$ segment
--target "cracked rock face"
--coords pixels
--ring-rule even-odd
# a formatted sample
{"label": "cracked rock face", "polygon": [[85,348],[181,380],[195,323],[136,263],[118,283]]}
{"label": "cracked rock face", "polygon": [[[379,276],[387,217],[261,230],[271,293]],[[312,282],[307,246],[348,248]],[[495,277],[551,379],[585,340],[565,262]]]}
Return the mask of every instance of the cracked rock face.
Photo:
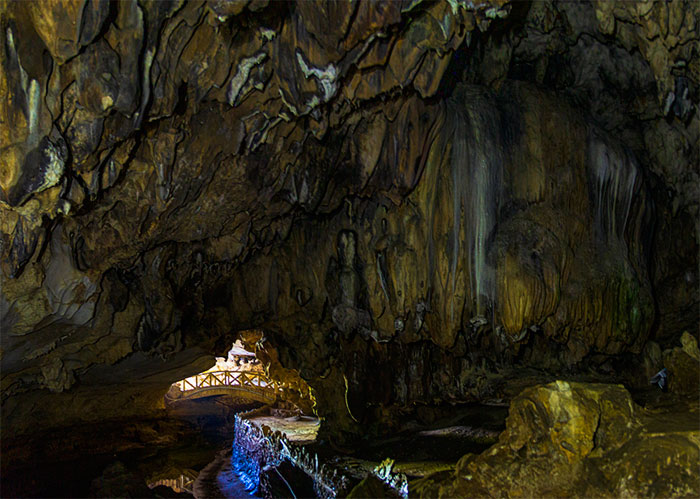
{"label": "cracked rock face", "polygon": [[[552,370],[581,368],[593,358],[641,352],[647,340],[672,341],[697,324],[698,105],[698,8],[687,2],[611,3],[411,1],[337,3],[244,1],[72,2],[13,2],[0,6],[0,220],[3,419],[22,432],[39,417],[30,415],[50,393],[64,421],[156,409],[169,383],[198,371],[244,328],[265,330],[273,371],[295,370],[316,392],[317,408],[333,428],[352,433],[410,403],[483,399],[497,394],[489,379],[496,366],[526,365]],[[144,403],[99,406],[106,393],[100,383],[119,388],[120,398]]]}

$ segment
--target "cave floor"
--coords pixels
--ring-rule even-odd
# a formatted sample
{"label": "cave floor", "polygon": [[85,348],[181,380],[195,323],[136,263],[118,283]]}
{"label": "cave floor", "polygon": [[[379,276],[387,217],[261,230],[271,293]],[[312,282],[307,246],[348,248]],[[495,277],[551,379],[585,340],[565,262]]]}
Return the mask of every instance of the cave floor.
{"label": "cave floor", "polygon": [[[427,410],[415,412],[411,419],[405,420],[399,430],[379,438],[362,440],[350,449],[342,449],[327,441],[315,438],[320,426],[315,420],[295,417],[285,418],[268,416],[253,418],[255,425],[267,425],[271,430],[283,432],[291,442],[308,447],[308,451],[317,453],[321,462],[341,471],[354,484],[358,483],[373,471],[390,468],[391,472],[406,475],[410,491],[414,482],[430,475],[438,474],[451,477],[460,459],[467,454],[479,455],[497,443],[499,436],[504,429],[509,406],[503,404],[485,405],[471,404],[446,408],[431,413]],[[662,392],[654,387],[633,390],[635,401],[645,409],[640,413],[643,438],[673,435],[696,437],[700,428],[700,407],[697,401]]]}
{"label": "cave floor", "polygon": [[285,435],[289,441],[299,445],[304,445],[313,443],[316,439],[320,425],[320,421],[316,418],[304,416],[294,416],[285,418],[270,416],[256,416],[248,419],[253,423],[260,427],[267,426],[273,431],[279,431]]}
{"label": "cave floor", "polygon": [[391,472],[405,474],[409,481],[420,478],[439,471],[453,470],[458,460],[467,453],[481,453],[494,443],[504,427],[507,410],[506,406],[469,404],[452,408],[448,416],[439,417],[431,422],[412,420],[406,422],[401,430],[393,434],[374,440],[365,441],[348,455],[340,456],[336,455],[330,459],[337,466],[346,469],[352,477],[361,479],[369,472],[381,466],[387,459],[392,460]]}
{"label": "cave floor", "polygon": [[[202,433],[208,426],[200,414],[205,408],[196,410],[198,425],[170,419],[123,422],[107,422],[38,435],[28,439],[4,439],[2,497],[78,497],[92,494],[107,496],[128,492],[144,498],[158,492],[143,488],[158,481],[195,479],[201,470],[211,463],[230,437],[221,434],[216,438],[202,439]],[[443,407],[440,411],[418,410],[395,431],[380,438],[361,440],[351,449],[340,449],[326,441],[319,441],[318,434],[321,424],[317,418],[299,416],[287,417],[259,416],[251,418],[254,423],[285,434],[293,444],[305,446],[325,463],[344,472],[354,482],[361,480],[370,472],[392,459],[392,472],[405,474],[411,487],[412,481],[440,472],[451,474],[460,458],[467,454],[480,454],[493,445],[504,428],[508,409],[506,405],[469,405]],[[635,401],[644,407],[642,422],[645,435],[691,435],[694,440],[700,432],[700,407],[697,400],[679,397],[650,388],[634,391]],[[214,427],[227,425],[220,417]],[[56,459],[57,453],[63,456],[63,460]],[[205,431],[211,438],[215,433]]]}
{"label": "cave floor", "polygon": [[310,451],[317,453],[323,462],[339,470],[355,484],[388,459],[393,460],[391,467],[392,472],[405,474],[409,480],[420,478],[435,472],[454,469],[458,460],[466,453],[480,453],[493,444],[504,427],[508,408],[503,405],[489,405],[469,404],[450,408],[433,415],[424,415],[423,420],[413,419],[406,420],[400,430],[380,438],[363,440],[350,449],[340,449],[326,441],[316,441],[320,423],[314,418],[258,416],[248,419],[260,427],[266,425],[273,431],[279,431],[295,444],[307,446]]}

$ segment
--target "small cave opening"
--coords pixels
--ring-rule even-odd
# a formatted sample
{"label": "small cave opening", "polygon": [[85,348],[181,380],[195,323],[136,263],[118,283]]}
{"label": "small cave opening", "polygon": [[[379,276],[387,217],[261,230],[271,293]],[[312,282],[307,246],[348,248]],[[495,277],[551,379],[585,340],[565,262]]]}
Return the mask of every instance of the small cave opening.
{"label": "small cave opening", "polygon": [[249,411],[267,404],[276,404],[280,396],[278,386],[266,377],[261,363],[255,356],[254,352],[246,351],[240,341],[236,341],[220,356],[214,357],[214,364],[202,371],[172,383],[163,398],[165,410],[169,417],[188,422],[197,427],[206,437],[214,439],[233,439],[234,418],[237,413]]}
{"label": "small cave opening", "polygon": [[276,350],[265,338],[262,330],[250,330],[237,333],[237,338],[222,357],[217,356],[213,365],[205,370],[172,383],[164,398],[166,412],[169,417],[187,422],[197,428],[205,438],[218,443],[219,449],[214,459],[203,468],[198,470],[191,466],[178,469],[171,467],[151,476],[148,486],[151,490],[162,492],[165,486],[177,494],[192,494],[198,497],[253,497],[267,496],[283,484],[290,497],[300,493],[305,497],[313,490],[313,479],[293,463],[296,455],[292,452],[285,458],[278,455],[279,450],[272,446],[280,444],[282,434],[285,447],[299,447],[315,443],[321,420],[315,415],[313,391],[293,370],[284,368],[277,360]]}

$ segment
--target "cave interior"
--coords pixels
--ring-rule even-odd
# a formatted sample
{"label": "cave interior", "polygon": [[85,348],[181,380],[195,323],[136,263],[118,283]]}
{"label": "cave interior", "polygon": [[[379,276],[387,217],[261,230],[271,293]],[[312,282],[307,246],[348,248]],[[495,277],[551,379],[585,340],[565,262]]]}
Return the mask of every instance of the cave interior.
{"label": "cave interior", "polygon": [[[268,497],[700,497],[700,229],[700,3],[689,0],[620,1],[408,0],[331,2],[248,0],[44,0],[0,2],[0,351],[2,496],[162,497],[167,480],[132,464],[165,447],[200,441],[203,411],[214,411],[220,428],[208,432],[230,447],[223,460],[254,472],[255,494]],[[235,375],[259,391],[249,421],[212,400],[192,403],[190,412],[170,407],[174,383],[208,372],[236,341],[241,358],[254,355],[257,374]],[[177,495],[239,497],[214,478],[181,473]],[[250,420],[276,417],[313,427],[313,443],[261,429]],[[174,455],[188,454],[201,470],[213,456],[181,447]],[[276,403],[267,403],[263,387],[278,390]],[[262,443],[255,456],[235,447]]]}

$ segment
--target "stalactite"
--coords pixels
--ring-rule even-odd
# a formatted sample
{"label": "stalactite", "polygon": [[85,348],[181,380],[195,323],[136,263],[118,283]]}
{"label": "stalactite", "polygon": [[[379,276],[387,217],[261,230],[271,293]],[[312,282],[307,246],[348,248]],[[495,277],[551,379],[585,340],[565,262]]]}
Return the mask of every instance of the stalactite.
{"label": "stalactite", "polygon": [[[450,138],[452,145],[450,164],[452,187],[452,213],[453,221],[451,238],[450,267],[452,290],[451,314],[453,319],[455,309],[454,296],[457,288],[458,262],[464,258],[466,276],[468,276],[471,302],[469,308],[474,316],[485,316],[492,307],[495,289],[495,268],[487,259],[489,240],[496,225],[500,194],[503,163],[503,146],[500,134],[500,113],[493,104],[482,92],[465,88],[449,103],[446,121],[447,131],[446,136]],[[462,230],[464,241],[460,240]]]}
{"label": "stalactite", "polygon": [[460,221],[462,217],[462,208],[467,205],[462,188],[465,184],[463,176],[466,172],[464,163],[467,156],[466,133],[466,119],[461,111],[454,106],[449,106],[455,119],[453,124],[452,135],[451,175],[452,177],[453,196],[452,200],[453,208],[452,252],[450,266],[452,281],[451,319],[454,319],[454,297],[456,289],[457,277],[457,263],[459,258],[460,240]]}
{"label": "stalactite", "polygon": [[637,184],[638,172],[638,167],[634,158],[631,154],[620,147],[602,139],[595,131],[590,131],[588,141],[588,165],[590,170],[595,226],[600,238],[608,244],[614,241],[624,242],[624,235],[631,207]]}

